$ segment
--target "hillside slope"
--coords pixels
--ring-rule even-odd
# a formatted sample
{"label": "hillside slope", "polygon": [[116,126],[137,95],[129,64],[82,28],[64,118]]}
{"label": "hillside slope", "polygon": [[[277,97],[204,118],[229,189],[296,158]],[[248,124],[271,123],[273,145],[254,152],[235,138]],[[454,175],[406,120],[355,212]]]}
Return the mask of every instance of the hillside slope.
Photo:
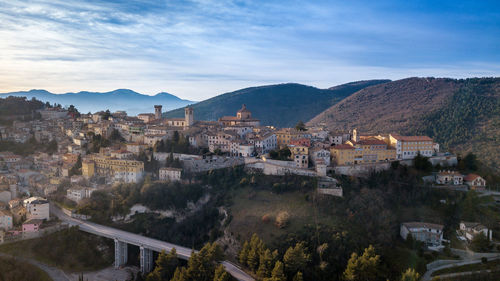
{"label": "hillside slope", "polygon": [[433,138],[442,145],[443,149],[450,149],[462,153],[473,151],[485,162],[490,166],[498,169],[500,162],[500,85],[500,78],[476,78],[463,80],[427,78],[408,78],[366,88],[352,95],[313,118],[309,123],[316,124],[324,122],[330,130],[347,130],[356,128],[363,133],[379,133],[399,132],[405,134],[426,134]]}
{"label": "hillside slope", "polygon": [[153,96],[145,95],[126,89],[118,89],[110,92],[91,92],[83,91],[75,93],[54,94],[44,90],[33,90],[0,94],[0,97],[15,96],[31,98],[35,98],[44,102],[54,103],[58,103],[64,106],[74,105],[79,111],[84,113],[91,112],[95,112],[108,109],[111,111],[124,110],[130,115],[134,115],[141,113],[153,112],[155,103],[163,105],[164,110],[170,110],[176,108],[185,106],[194,102],[183,100],[169,93],[159,93]]}
{"label": "hillside slope", "polygon": [[[195,119],[200,120],[216,120],[222,116],[234,116],[242,104],[246,104],[247,108],[251,111],[253,116],[261,120],[261,124],[282,127],[294,126],[300,120],[308,120],[332,105],[355,92],[366,87],[390,81],[388,80],[370,80],[350,83],[328,89],[320,89],[313,87],[294,83],[262,86],[242,89],[234,92],[226,93],[192,105],[194,109]],[[182,117],[184,113],[183,109],[178,109],[166,113],[166,117]]]}

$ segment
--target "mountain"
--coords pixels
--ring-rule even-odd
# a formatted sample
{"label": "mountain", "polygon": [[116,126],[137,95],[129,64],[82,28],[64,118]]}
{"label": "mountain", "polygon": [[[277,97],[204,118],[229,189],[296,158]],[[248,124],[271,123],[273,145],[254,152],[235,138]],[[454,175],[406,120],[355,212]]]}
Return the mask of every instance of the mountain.
{"label": "mountain", "polygon": [[464,154],[471,151],[477,154],[478,158],[489,166],[500,170],[500,91],[500,78],[475,78],[458,80],[442,78],[409,78],[365,88],[334,105],[312,119],[309,124],[325,123],[330,130],[341,131],[357,128],[361,133],[383,133],[398,132],[404,134],[424,134],[431,137],[440,144],[442,148]]}
{"label": "mountain", "polygon": [[193,101],[183,100],[171,94],[163,92],[152,96],[144,95],[128,89],[118,89],[110,92],[91,92],[83,91],[75,93],[55,94],[49,92],[45,90],[33,90],[0,94],[0,97],[15,96],[23,96],[29,99],[34,97],[44,102],[54,103],[58,103],[64,106],[74,105],[81,113],[94,112],[109,109],[110,111],[125,110],[130,115],[135,115],[139,113],[155,112],[153,106],[156,104],[162,104],[164,110],[169,110],[185,106],[193,103]]}
{"label": "mountain", "polygon": [[[297,122],[301,120],[305,121],[310,119],[327,108],[355,92],[366,87],[387,82],[391,80],[371,80],[350,83],[328,89],[320,89],[310,86],[292,83],[247,88],[228,93],[222,94],[192,105],[194,111],[195,119],[200,120],[216,120],[220,117],[225,116],[234,116],[244,103],[252,113],[252,116],[261,120],[261,125],[271,125],[281,127],[287,127],[294,126]],[[184,113],[183,109],[178,109],[166,113],[165,117],[182,117]]]}

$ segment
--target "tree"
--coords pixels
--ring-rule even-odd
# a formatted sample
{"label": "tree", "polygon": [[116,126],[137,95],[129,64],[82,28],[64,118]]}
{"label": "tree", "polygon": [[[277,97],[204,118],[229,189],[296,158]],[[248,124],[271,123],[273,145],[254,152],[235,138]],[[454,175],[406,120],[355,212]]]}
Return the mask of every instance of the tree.
{"label": "tree", "polygon": [[176,249],[174,248],[168,253],[162,251],[159,255],[156,261],[156,265],[155,270],[147,275],[146,281],[157,281],[170,280],[173,276],[176,269],[179,263],[177,256]]}
{"label": "tree", "polygon": [[289,217],[289,213],[285,211],[280,211],[282,212],[279,212],[276,218],[276,219],[275,223],[277,227],[282,228],[286,227],[288,225],[290,216]]}
{"label": "tree", "polygon": [[414,270],[416,269],[410,268],[409,268],[402,274],[401,281],[418,281],[420,277],[419,273]]}
{"label": "tree", "polygon": [[303,121],[297,121],[299,122],[295,125],[295,129],[298,131],[305,131],[307,130],[305,125]]}
{"label": "tree", "polygon": [[418,154],[413,160],[413,162],[415,169],[426,172],[428,172],[432,171],[432,165],[428,158],[423,156],[419,153]]}
{"label": "tree", "polygon": [[475,235],[470,244],[471,249],[476,252],[485,252],[489,250],[490,248],[490,242],[487,236],[482,233],[478,233],[480,234]]}
{"label": "tree", "polygon": [[264,281],[285,281],[287,280],[283,269],[283,263],[277,260],[271,274],[271,277],[265,278]]}
{"label": "tree", "polygon": [[245,241],[241,250],[238,257],[240,263],[244,265],[247,265],[248,260],[248,256],[250,249],[250,245],[248,241]]}
{"label": "tree", "polygon": [[230,275],[226,272],[223,265],[218,265],[215,270],[214,277],[213,281],[228,281],[231,279]]}
{"label": "tree", "polygon": [[302,272],[297,272],[297,274],[293,277],[293,281],[303,281],[303,276]]}
{"label": "tree", "polygon": [[375,254],[375,248],[371,245],[365,249],[363,255],[359,257],[357,253],[352,253],[351,257],[348,262],[347,266],[343,274],[344,280],[351,281],[363,281],[378,280],[379,276],[378,268],[380,261],[380,256]]}
{"label": "tree", "polygon": [[53,139],[47,144],[46,152],[50,154],[52,154],[56,152],[57,152],[58,148],[57,140]]}
{"label": "tree", "polygon": [[82,161],[81,156],[79,153],[77,160],[77,161],[70,170],[69,173],[70,178],[73,175],[81,175],[82,173],[81,169],[82,165]]}
{"label": "tree", "polygon": [[273,262],[273,256],[270,250],[266,249],[262,255],[260,257],[259,266],[257,272],[257,276],[261,279],[268,278],[271,274]]}
{"label": "tree", "polygon": [[288,248],[284,255],[283,260],[285,267],[286,272],[291,275],[299,271],[303,272],[306,268],[308,262],[310,261],[311,257],[307,252],[306,254],[307,250],[304,242],[299,242],[293,247]]}
{"label": "tree", "polygon": [[478,164],[477,157],[472,153],[468,153],[463,160],[464,162],[465,168],[470,171],[476,171],[478,168]]}

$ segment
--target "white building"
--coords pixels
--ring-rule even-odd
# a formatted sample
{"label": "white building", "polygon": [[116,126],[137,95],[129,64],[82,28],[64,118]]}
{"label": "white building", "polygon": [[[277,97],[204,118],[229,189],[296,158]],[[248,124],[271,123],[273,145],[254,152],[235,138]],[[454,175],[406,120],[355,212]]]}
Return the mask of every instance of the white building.
{"label": "white building", "polygon": [[492,239],[492,230],[490,230],[485,226],[479,223],[473,222],[461,222],[460,225],[460,230],[464,235],[467,240],[470,241],[476,236],[482,233],[487,238],[491,241]]}
{"label": "white building", "polygon": [[69,199],[74,201],[78,203],[79,202],[83,199],[88,198],[90,197],[92,193],[95,189],[80,187],[75,187],[73,188],[69,188],[67,191],[67,195],[65,196]]}
{"label": "white building", "polygon": [[239,147],[238,152],[239,156],[244,157],[250,157],[254,155],[255,149],[254,145],[252,144],[240,144]]}
{"label": "white building", "polygon": [[296,154],[294,157],[295,166],[298,168],[308,168],[308,155],[306,154]]}
{"label": "white building", "polygon": [[486,186],[486,181],[480,176],[476,174],[470,174],[464,177],[464,183],[471,187],[476,188],[481,188]]}
{"label": "white building", "polygon": [[49,219],[49,203],[46,199],[38,197],[33,197],[26,199],[22,202],[27,211],[28,217],[30,219]]}
{"label": "white building", "polygon": [[162,181],[180,181],[182,172],[182,169],[178,168],[166,167],[164,167],[159,169],[159,179]]}
{"label": "white building", "polygon": [[318,160],[322,159],[324,164],[326,164],[326,166],[329,166],[330,164],[330,151],[326,149],[320,147],[316,147],[309,150],[310,158],[311,158],[311,162],[315,165]]}
{"label": "white building", "polygon": [[402,238],[406,240],[409,234],[414,239],[426,243],[427,246],[441,246],[443,238],[443,225],[436,224],[423,222],[407,222],[401,224],[400,230],[400,234]]}
{"label": "white building", "polygon": [[464,179],[463,175],[455,171],[451,171],[447,170],[449,171],[440,171],[436,176],[436,182],[437,184],[456,185],[462,185],[463,183],[463,179]]}
{"label": "white building", "polygon": [[270,132],[263,134],[260,136],[253,139],[254,145],[257,151],[262,154],[266,154],[275,149],[278,147],[276,134],[272,133],[273,132]]}

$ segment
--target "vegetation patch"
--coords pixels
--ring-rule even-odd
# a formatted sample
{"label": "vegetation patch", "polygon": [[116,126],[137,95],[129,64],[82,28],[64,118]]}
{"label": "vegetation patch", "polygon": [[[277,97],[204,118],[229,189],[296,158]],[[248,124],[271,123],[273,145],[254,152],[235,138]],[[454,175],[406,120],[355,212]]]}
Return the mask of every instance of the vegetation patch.
{"label": "vegetation patch", "polygon": [[114,261],[113,244],[112,240],[107,239],[79,231],[77,227],[71,227],[71,228],[47,235],[42,238],[27,240],[6,244],[0,246],[0,251],[12,255],[35,259],[43,263],[60,268],[66,271],[75,272],[88,271],[92,271],[104,268],[111,265]]}

